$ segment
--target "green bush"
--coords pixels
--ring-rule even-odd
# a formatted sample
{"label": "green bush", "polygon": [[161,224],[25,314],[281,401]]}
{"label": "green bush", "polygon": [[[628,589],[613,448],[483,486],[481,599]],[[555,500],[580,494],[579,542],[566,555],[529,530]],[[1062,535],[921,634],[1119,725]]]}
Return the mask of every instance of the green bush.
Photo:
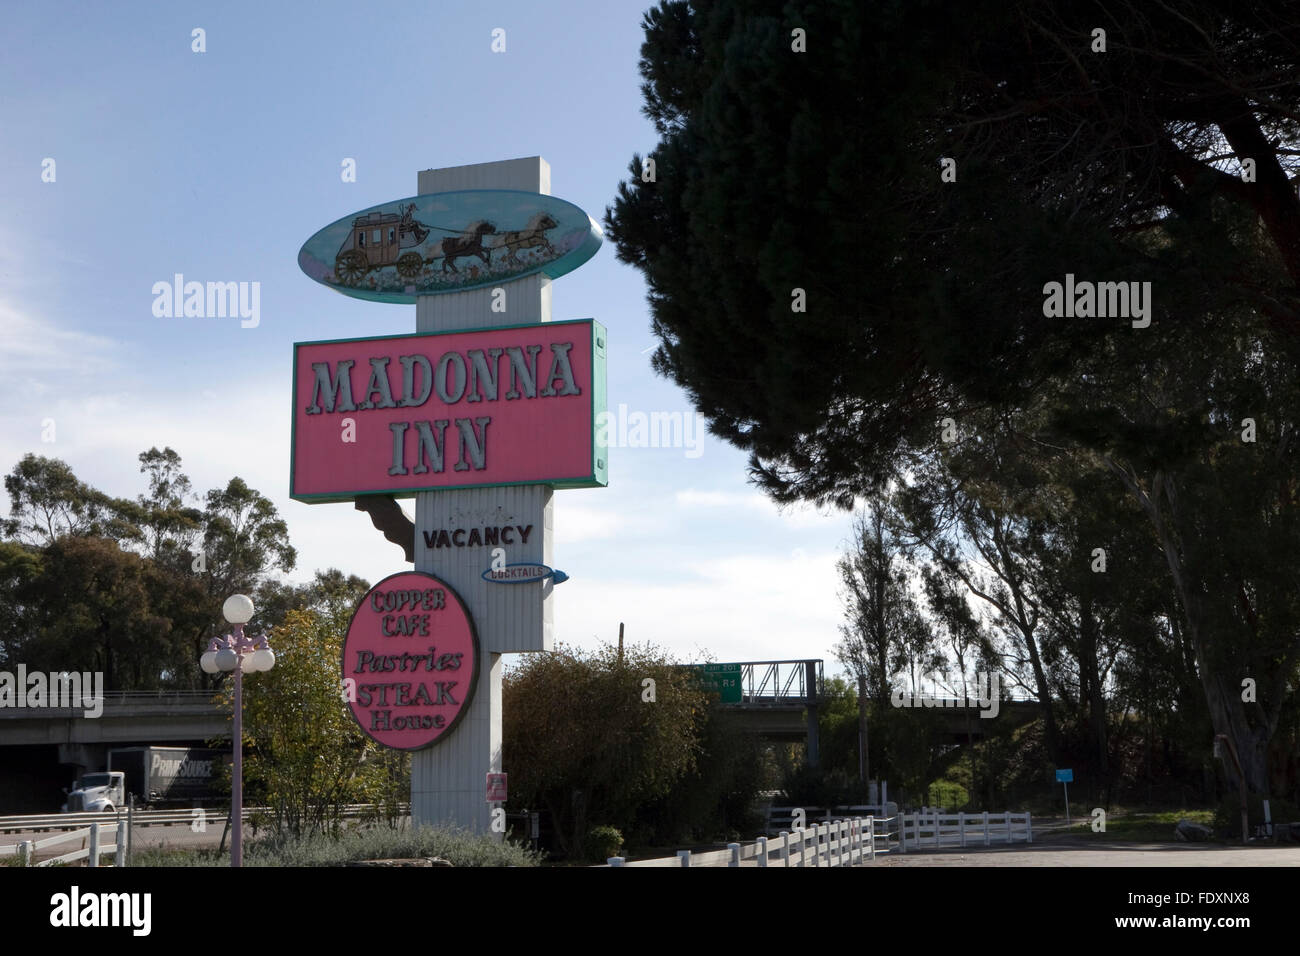
{"label": "green bush", "polygon": [[610,858],[618,855],[623,843],[623,837],[620,831],[612,826],[595,826],[588,831],[584,840],[584,855],[589,861],[602,863]]}
{"label": "green bush", "polygon": [[845,770],[826,771],[822,768],[799,764],[788,770],[783,781],[782,789],[785,795],[782,802],[790,806],[817,807],[827,808],[842,805],[855,805],[863,802],[860,783]]}
{"label": "green bush", "polygon": [[677,782],[667,796],[640,809],[633,822],[614,821],[622,825],[628,847],[636,849],[752,839],[762,829],[764,818],[756,806],[759,791],[775,789],[781,780],[772,747],[745,729],[736,716],[717,706],[710,708],[702,732],[697,765]]}
{"label": "green bush", "polygon": [[[1239,796],[1234,794],[1225,798],[1216,808],[1213,826],[1216,838],[1225,839],[1233,842],[1241,840],[1241,805]],[[1272,823],[1287,823],[1300,820],[1300,812],[1295,804],[1283,799],[1272,798],[1269,805]],[[1248,826],[1250,835],[1254,837],[1256,828],[1264,824],[1263,800],[1261,796],[1251,794],[1248,800],[1249,819]]]}

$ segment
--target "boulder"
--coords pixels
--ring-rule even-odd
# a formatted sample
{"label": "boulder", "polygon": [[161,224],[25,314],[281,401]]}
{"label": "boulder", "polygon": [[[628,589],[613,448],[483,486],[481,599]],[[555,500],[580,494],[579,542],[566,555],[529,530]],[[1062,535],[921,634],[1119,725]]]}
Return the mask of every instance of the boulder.
{"label": "boulder", "polygon": [[1182,841],[1193,842],[1205,842],[1212,838],[1212,831],[1209,827],[1183,819],[1176,824],[1176,838]]}

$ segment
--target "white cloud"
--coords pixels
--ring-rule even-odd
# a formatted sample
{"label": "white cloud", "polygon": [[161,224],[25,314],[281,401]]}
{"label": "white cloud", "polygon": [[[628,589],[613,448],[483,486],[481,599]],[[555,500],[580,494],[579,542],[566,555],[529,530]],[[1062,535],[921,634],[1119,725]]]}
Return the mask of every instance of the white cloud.
{"label": "white cloud", "polygon": [[86,375],[104,372],[114,367],[119,346],[110,339],[101,336],[58,328],[31,318],[10,303],[0,301],[0,341],[4,341],[0,353],[0,372],[9,382],[24,381],[33,375],[66,374]]}
{"label": "white cloud", "polygon": [[830,521],[846,517],[845,513],[832,509],[823,510],[804,504],[781,506],[765,495],[756,491],[707,491],[695,489],[684,489],[676,493],[675,500],[680,507],[701,509],[758,511],[790,528],[826,527]]}
{"label": "white cloud", "polygon": [[802,556],[746,555],[690,563],[687,568],[695,579],[669,584],[650,578],[575,577],[556,591],[556,620],[561,641],[589,648],[616,638],[620,621],[626,624],[626,640],[638,643],[651,642],[666,648],[684,660],[697,660],[705,649],[718,661],[742,661],[817,658],[825,659],[828,673],[838,669],[832,653],[842,615],[837,595],[834,551]]}
{"label": "white cloud", "polygon": [[557,536],[570,543],[616,538],[628,532],[633,517],[616,507],[604,507],[589,504],[575,505],[567,503],[568,494],[556,496],[555,508],[557,531]]}
{"label": "white cloud", "polygon": [[689,508],[732,508],[761,509],[765,507],[766,500],[763,495],[755,492],[705,491],[692,488],[679,491],[674,496],[678,506]]}

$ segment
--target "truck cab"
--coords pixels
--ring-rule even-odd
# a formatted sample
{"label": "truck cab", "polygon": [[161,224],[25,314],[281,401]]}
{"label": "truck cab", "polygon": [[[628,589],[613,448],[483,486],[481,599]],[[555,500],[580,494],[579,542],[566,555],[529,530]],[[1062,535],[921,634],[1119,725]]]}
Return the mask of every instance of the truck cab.
{"label": "truck cab", "polygon": [[106,771],[83,774],[73,785],[73,789],[67,792],[67,801],[61,808],[61,812],[111,812],[125,804],[125,774],[121,772]]}

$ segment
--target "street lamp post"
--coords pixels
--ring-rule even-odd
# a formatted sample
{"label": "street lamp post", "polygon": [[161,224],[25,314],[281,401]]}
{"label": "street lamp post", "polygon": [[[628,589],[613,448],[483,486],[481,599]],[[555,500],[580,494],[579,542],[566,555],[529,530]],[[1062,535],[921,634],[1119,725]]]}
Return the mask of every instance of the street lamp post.
{"label": "street lamp post", "polygon": [[213,638],[199,663],[205,673],[234,672],[232,806],[232,828],[231,865],[236,868],[242,866],[242,674],[248,672],[269,671],[274,666],[275,658],[265,634],[255,638],[245,636],[244,627],[254,614],[254,604],[246,595],[236,594],[228,598],[223,604],[223,616],[233,626],[232,633],[223,638]]}

